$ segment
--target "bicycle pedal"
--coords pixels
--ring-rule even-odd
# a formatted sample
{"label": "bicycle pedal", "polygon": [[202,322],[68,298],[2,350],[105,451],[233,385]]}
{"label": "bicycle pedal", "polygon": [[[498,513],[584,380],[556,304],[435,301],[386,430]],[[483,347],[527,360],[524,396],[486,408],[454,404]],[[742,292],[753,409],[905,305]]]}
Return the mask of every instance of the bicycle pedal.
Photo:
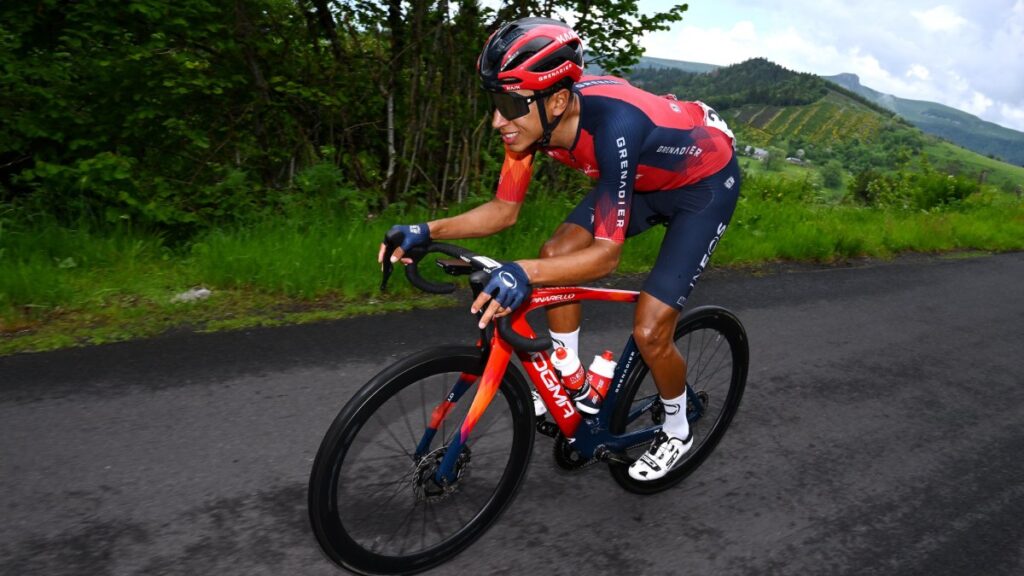
{"label": "bicycle pedal", "polygon": [[560,430],[556,424],[539,416],[536,425],[536,430],[543,435],[555,438],[560,431]]}

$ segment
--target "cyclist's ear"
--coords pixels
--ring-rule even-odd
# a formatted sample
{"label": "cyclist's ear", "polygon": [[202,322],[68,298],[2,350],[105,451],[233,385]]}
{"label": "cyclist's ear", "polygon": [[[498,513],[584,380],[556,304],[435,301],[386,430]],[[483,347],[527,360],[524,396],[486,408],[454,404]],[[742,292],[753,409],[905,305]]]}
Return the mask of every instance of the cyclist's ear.
{"label": "cyclist's ear", "polygon": [[568,108],[572,100],[572,93],[568,88],[563,88],[547,97],[547,101],[550,102],[551,110],[550,110],[553,115],[558,116],[562,115]]}

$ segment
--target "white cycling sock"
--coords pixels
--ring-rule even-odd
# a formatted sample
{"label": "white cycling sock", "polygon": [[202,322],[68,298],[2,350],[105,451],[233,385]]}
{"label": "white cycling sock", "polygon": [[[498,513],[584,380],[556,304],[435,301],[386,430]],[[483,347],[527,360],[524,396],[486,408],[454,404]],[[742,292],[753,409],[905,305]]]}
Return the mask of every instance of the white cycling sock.
{"label": "white cycling sock", "polygon": [[561,346],[573,350],[579,356],[579,338],[580,330],[578,327],[575,331],[567,333],[560,333],[548,330],[555,346]]}
{"label": "white cycling sock", "polygon": [[671,436],[677,437],[684,440],[689,434],[689,424],[685,414],[686,402],[686,396],[685,392],[681,395],[670,400],[662,397],[661,400],[665,410],[665,420],[662,429]]}

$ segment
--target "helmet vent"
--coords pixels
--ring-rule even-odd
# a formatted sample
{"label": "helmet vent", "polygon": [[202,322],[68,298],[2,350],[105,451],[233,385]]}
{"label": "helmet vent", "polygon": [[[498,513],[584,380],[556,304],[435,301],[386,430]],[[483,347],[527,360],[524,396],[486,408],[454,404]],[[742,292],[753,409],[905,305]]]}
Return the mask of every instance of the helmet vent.
{"label": "helmet vent", "polygon": [[539,37],[529,41],[516,52],[508,62],[508,63],[502,66],[502,70],[513,70],[535,55],[542,50],[552,42],[551,38]]}

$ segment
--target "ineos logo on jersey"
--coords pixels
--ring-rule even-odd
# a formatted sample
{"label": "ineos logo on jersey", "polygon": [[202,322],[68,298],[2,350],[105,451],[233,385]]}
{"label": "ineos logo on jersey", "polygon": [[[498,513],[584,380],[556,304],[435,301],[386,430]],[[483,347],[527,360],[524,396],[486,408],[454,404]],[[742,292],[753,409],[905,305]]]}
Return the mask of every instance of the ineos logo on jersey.
{"label": "ineos logo on jersey", "polygon": [[690,288],[692,289],[704,270],[709,261],[711,256],[727,227],[726,223],[720,223],[717,228],[716,233],[709,243],[707,250],[699,264],[698,268],[691,281]]}
{"label": "ineos logo on jersey", "polygon": [[511,273],[503,271],[504,272],[499,273],[499,279],[508,287],[513,289],[517,287],[518,283],[514,276]]}

